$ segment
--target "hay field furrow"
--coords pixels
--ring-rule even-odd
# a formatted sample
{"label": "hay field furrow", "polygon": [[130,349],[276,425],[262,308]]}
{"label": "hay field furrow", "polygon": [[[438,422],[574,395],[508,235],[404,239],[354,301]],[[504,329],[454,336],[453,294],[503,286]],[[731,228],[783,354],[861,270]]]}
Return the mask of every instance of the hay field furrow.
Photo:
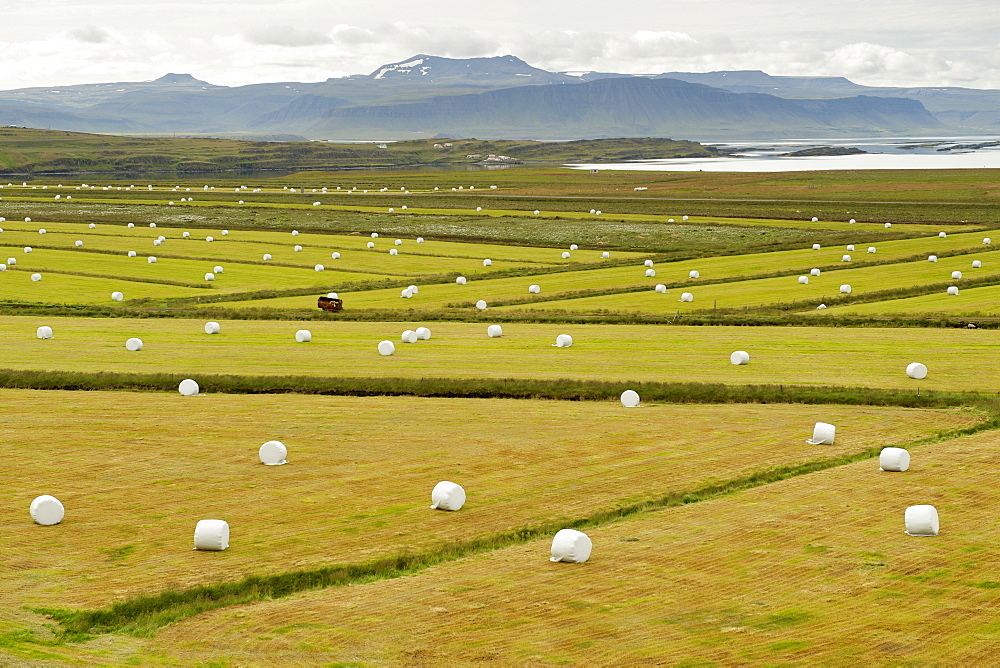
{"label": "hay field furrow", "polygon": [[[923,664],[984,665],[992,662],[1000,645],[1000,632],[988,613],[1000,602],[992,550],[1000,531],[993,509],[1000,500],[1000,491],[982,484],[982,472],[1000,466],[995,432],[914,449],[911,470],[900,474],[879,472],[876,461],[864,461],[697,504],[669,509],[587,531],[595,543],[591,560],[581,565],[548,563],[548,542],[540,541],[433,567],[413,577],[348,588],[336,588],[234,609],[213,611],[162,630],[147,648],[181,661],[214,657],[231,661],[296,661],[308,647],[311,661],[471,662],[495,659],[533,663],[721,663]],[[903,534],[903,508],[918,503],[934,503],[942,515],[941,534],[930,539]]]}

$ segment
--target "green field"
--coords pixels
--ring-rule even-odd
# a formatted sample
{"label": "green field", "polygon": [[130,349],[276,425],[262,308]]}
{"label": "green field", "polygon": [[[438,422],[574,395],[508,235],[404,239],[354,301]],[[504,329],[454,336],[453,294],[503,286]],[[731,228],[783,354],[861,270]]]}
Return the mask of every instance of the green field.
{"label": "green field", "polygon": [[[81,174],[0,186],[0,260],[16,259],[0,276],[0,424],[9,463],[0,505],[8,536],[0,593],[0,664],[86,663],[191,665],[546,664],[985,664],[995,655],[992,509],[1000,375],[991,362],[1000,341],[1000,252],[987,245],[1000,192],[987,172],[757,175],[573,172],[552,168],[475,173],[336,172],[253,179],[144,176],[128,182]],[[549,563],[550,536],[564,526],[587,531],[596,549],[586,565]],[[941,536],[915,539],[902,533],[903,508],[934,503],[942,515]],[[191,550],[194,523],[207,517],[231,523],[231,547],[221,553]],[[469,500],[459,513],[430,511],[430,491],[440,479],[462,483]],[[27,504],[45,492],[61,499],[68,513],[57,527],[31,523]],[[914,464],[907,473],[880,473],[875,457],[888,444],[911,449]],[[259,445],[272,438],[289,445],[288,466],[265,467],[256,459]],[[837,425],[834,445],[805,444],[819,420]],[[321,313],[315,299],[330,291],[345,299],[343,312]],[[643,407],[626,410],[616,398],[626,387],[639,391]],[[185,377],[200,382],[200,395],[184,398],[174,388]],[[404,344],[401,333],[424,325],[431,339]],[[925,380],[906,377],[911,361],[928,365]],[[199,139],[185,151],[224,150]],[[729,362],[737,349],[750,353],[745,367]],[[395,341],[395,355],[377,353],[382,340]],[[573,336],[572,347],[553,346],[560,333]],[[36,338],[42,325],[53,327],[54,339]],[[207,320],[220,322],[220,334],[205,334]],[[125,349],[131,337],[143,339],[142,351]]]}

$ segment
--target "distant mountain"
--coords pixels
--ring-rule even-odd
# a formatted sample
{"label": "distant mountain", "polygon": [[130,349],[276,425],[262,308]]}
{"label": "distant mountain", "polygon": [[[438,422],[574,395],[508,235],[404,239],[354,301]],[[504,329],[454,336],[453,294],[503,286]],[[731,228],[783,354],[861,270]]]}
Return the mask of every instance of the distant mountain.
{"label": "distant mountain", "polygon": [[513,56],[455,59],[420,54],[364,74],[311,83],[282,82],[233,87],[214,85],[183,73],[168,74],[153,81],[81,85],[0,91],[0,124],[103,133],[173,133],[233,136],[299,135],[315,139],[396,139],[442,135],[493,138],[579,138],[648,135],[697,138],[869,135],[893,133],[1000,131],[1000,91],[947,88],[870,88],[839,77],[776,77],[757,71],[633,75],[595,72],[547,72]]}

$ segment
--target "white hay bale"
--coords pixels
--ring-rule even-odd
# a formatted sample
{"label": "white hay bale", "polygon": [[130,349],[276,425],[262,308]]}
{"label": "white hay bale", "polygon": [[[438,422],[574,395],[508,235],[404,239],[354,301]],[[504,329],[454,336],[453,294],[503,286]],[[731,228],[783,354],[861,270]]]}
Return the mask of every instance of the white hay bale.
{"label": "white hay bale", "polygon": [[914,362],[907,365],[906,370],[906,375],[911,378],[916,379],[922,379],[926,378],[928,371],[927,366],[921,363]]}
{"label": "white hay bale", "polygon": [[601,258],[604,259],[609,259],[610,257],[610,252],[606,251],[604,251],[603,253],[602,251]]}
{"label": "white hay bale", "polygon": [[418,340],[428,340],[431,338],[432,334],[430,329],[426,327],[418,327],[415,331]]}
{"label": "white hay bale", "polygon": [[123,301],[124,297],[123,293],[119,291],[114,291],[111,295],[111,299],[114,301]]}
{"label": "white hay bale", "polygon": [[975,268],[981,268],[983,263],[979,260],[974,260],[972,263],[972,267]]}
{"label": "white hay bale", "polygon": [[262,259],[265,261],[269,261],[272,259],[272,255],[268,253],[264,253],[266,254],[263,254]]}
{"label": "white hay bale", "polygon": [[596,210],[594,214],[598,216],[602,214],[602,211],[600,210]]}
{"label": "white hay bale", "polygon": [[0,263],[0,271],[7,271],[7,265],[5,264]]}
{"label": "white hay bale", "polygon": [[813,445],[826,444],[832,445],[835,439],[836,427],[832,424],[821,422],[816,422],[814,428],[812,437],[805,442]]}
{"label": "white hay bale", "polygon": [[162,243],[163,242],[159,239],[154,239],[152,243],[153,243],[154,246],[160,246]]}
{"label": "white hay bale", "polygon": [[151,223],[149,223],[149,227],[152,228],[156,228],[157,226],[155,222]]}
{"label": "white hay bale", "polygon": [[394,248],[393,248],[389,250],[389,254],[394,256],[398,255],[398,250]]}
{"label": "white hay bale", "polygon": [[44,228],[40,228],[38,231],[39,234],[42,235],[46,234],[47,232]]}
{"label": "white hay bale", "polygon": [[854,244],[850,244],[846,246],[846,250],[851,251],[855,251],[855,246]]}
{"label": "white hay bale", "polygon": [[217,266],[214,266],[213,271],[215,274],[219,274],[224,273],[224,267],[219,265],[215,265]]}
{"label": "white hay bale", "polygon": [[416,243],[421,244],[419,243],[424,243],[424,238],[422,237],[417,237],[416,242]]}
{"label": "white hay bale", "polygon": [[125,346],[127,350],[132,351],[139,351],[143,348],[143,343],[141,339],[135,337],[127,339]]}
{"label": "white hay bale", "polygon": [[484,259],[483,262],[483,266],[491,266],[492,264],[492,260],[490,259]]}
{"label": "white hay bale", "polygon": [[689,273],[689,278],[692,279],[696,279],[700,278],[700,272],[697,270],[691,270]]}
{"label": "white hay bale", "polygon": [[65,511],[63,504],[56,498],[50,495],[42,495],[34,498],[29,507],[29,513],[33,521],[40,525],[47,526],[58,524],[64,519]]}
{"label": "white hay bale", "polygon": [[810,271],[810,275],[816,277],[820,276],[822,271],[818,268],[812,268]]}
{"label": "white hay bale", "polygon": [[210,321],[204,324],[204,330],[206,334],[216,334],[220,332],[221,327],[219,323],[214,321]]}
{"label": "white hay bale", "polygon": [[811,220],[811,222],[818,222],[818,217],[812,217]]}
{"label": "white hay bale", "polygon": [[204,276],[204,280],[207,281],[214,281],[215,279],[215,274],[210,272],[206,272]]}
{"label": "white hay bale", "polygon": [[260,446],[258,453],[259,458],[262,464],[269,466],[275,466],[287,463],[287,448],[283,443],[277,440],[272,440],[266,442]]}
{"label": "white hay bale", "polygon": [[644,266],[647,267],[653,267],[654,265],[653,261],[650,259],[648,259],[644,261]]}
{"label": "white hay bale", "polygon": [[550,562],[559,562],[582,563],[588,560],[592,551],[592,541],[585,533],[572,529],[562,529],[554,536],[551,547]]}
{"label": "white hay bale", "polygon": [[222,236],[227,236],[229,233],[229,231],[227,230],[222,230],[221,233]]}
{"label": "white hay bale", "polygon": [[528,292],[532,294],[536,294],[540,293],[540,286],[536,284],[533,284],[528,286]]}
{"label": "white hay bale", "polygon": [[892,224],[887,222],[887,223],[884,224],[884,227],[887,228],[887,229],[892,227]]}
{"label": "white hay bale", "polygon": [[53,329],[49,326],[41,326],[36,329],[36,334],[37,338],[42,339],[49,339],[53,338]]}
{"label": "white hay bale", "polygon": [[872,254],[876,253],[876,247],[868,247],[867,249],[867,253]]}
{"label": "white hay bale", "polygon": [[303,247],[300,245],[295,245],[293,249],[296,252],[301,252]]}
{"label": "white hay bale", "polygon": [[985,245],[990,245],[991,243],[991,238],[989,237],[985,237],[982,242],[984,246]]}
{"label": "white hay bale", "polygon": [[32,273],[30,277],[32,281],[37,282],[42,280],[42,274],[38,273]]}
{"label": "white hay bale", "polygon": [[413,297],[413,295],[412,291],[408,288],[405,288],[401,290],[401,298],[405,298],[409,299]]}
{"label": "white hay bale", "polygon": [[476,308],[480,310],[485,310],[488,306],[486,301],[484,300],[478,300],[475,305]]}
{"label": "white hay bale", "polygon": [[197,522],[194,534],[194,549],[205,551],[221,551],[229,548],[230,530],[229,526],[226,521],[217,519],[204,519]]}
{"label": "white hay bale", "polygon": [[456,279],[456,284],[461,285],[466,285],[467,281],[466,277],[462,276],[458,276]]}
{"label": "white hay bale", "polygon": [[448,511],[456,511],[462,508],[466,500],[466,494],[462,486],[449,481],[441,481],[435,485],[432,491],[432,502],[431,509],[438,509]]}
{"label": "white hay bale", "polygon": [[812,245],[812,249],[815,250],[819,250],[821,249],[821,245],[817,243],[815,243]]}
{"label": "white hay bale", "polygon": [[310,342],[312,338],[311,331],[305,329],[296,331],[295,337],[296,341],[300,343]]}
{"label": "white hay bale", "polygon": [[624,391],[620,396],[620,400],[623,406],[628,408],[633,407],[639,407],[640,399],[638,393],[630,389]]}
{"label": "white hay bale", "polygon": [[540,215],[540,211],[538,210],[534,210],[533,213],[533,215]]}
{"label": "white hay bale", "polygon": [[369,249],[373,249],[375,246],[374,242],[369,241],[369,242],[366,243],[366,247]]}
{"label": "white hay bale", "polygon": [[931,536],[935,536],[939,534],[939,518],[938,513],[935,507],[931,505],[914,505],[906,508],[904,514],[905,531],[908,535],[926,537]]}
{"label": "white hay bale", "polygon": [[31,253],[33,249],[31,247],[27,246],[23,249],[24,254],[25,253]]}
{"label": "white hay bale", "polygon": [[395,347],[392,341],[386,340],[382,340],[378,345],[378,351],[380,355],[385,356],[389,356],[393,355],[395,351]]}
{"label": "white hay bale", "polygon": [[16,265],[17,261],[18,260],[14,257],[8,257],[6,263],[9,265]]}
{"label": "white hay bale", "polygon": [[571,244],[569,248],[570,251],[574,251],[578,250],[578,245],[576,244]]}
{"label": "white hay bale", "polygon": [[798,277],[798,283],[801,284],[808,284],[809,282],[809,277],[804,275]]}
{"label": "white hay bale", "polygon": [[821,303],[816,308],[817,310],[826,309],[827,307],[825,304]]}
{"label": "white hay bale", "polygon": [[419,287],[416,285],[409,285],[408,288],[414,295],[419,294]]}
{"label": "white hay bale", "polygon": [[852,260],[852,256],[848,254],[846,254],[842,256],[842,262],[849,262]]}
{"label": "white hay bale", "polygon": [[406,330],[402,332],[401,338],[402,342],[407,343],[416,343],[418,339],[416,332],[413,330]]}
{"label": "white hay bale", "polygon": [[730,361],[732,365],[748,365],[750,360],[749,352],[743,351],[734,351],[730,357]]}
{"label": "white hay bale", "polygon": [[848,221],[850,225],[851,224],[855,224],[856,222],[856,220],[852,218]]}
{"label": "white hay bale", "polygon": [[938,236],[941,238],[946,238],[947,236],[946,232],[942,232],[939,232]]}
{"label": "white hay bale", "polygon": [[74,243],[75,247],[82,247],[84,244],[82,240],[76,240]]}
{"label": "white hay bale", "polygon": [[956,270],[951,273],[951,278],[957,280],[962,279],[963,275],[961,271]]}
{"label": "white hay bale", "polygon": [[205,239],[206,242],[212,242],[214,241],[214,237],[210,236],[207,236]]}
{"label": "white hay bale", "polygon": [[667,291],[666,286],[663,284],[657,284],[654,289],[654,291],[661,294],[665,294]]}
{"label": "white hay bale", "polygon": [[573,344],[573,340],[571,336],[567,334],[559,334],[556,339],[555,347],[571,347]]}
{"label": "white hay bale", "polygon": [[25,217],[24,220],[24,222],[31,222],[31,218],[29,217]]}
{"label": "white hay bale", "polygon": [[299,235],[299,231],[297,230],[293,230],[291,233],[292,236],[297,236]]}
{"label": "white hay bale", "polygon": [[148,263],[152,264],[157,262],[157,258],[154,256],[151,256],[147,257],[147,263]]}
{"label": "white hay bale", "polygon": [[96,229],[96,223],[90,223],[88,226],[89,229]]}
{"label": "white hay bale", "polygon": [[645,270],[645,276],[648,277],[655,277],[656,275],[655,269],[650,268]]}
{"label": "white hay bale", "polygon": [[316,264],[313,269],[317,272],[321,272],[325,270],[325,269],[324,265],[320,264]]}
{"label": "white hay bale", "polygon": [[341,255],[339,252],[334,252],[331,254],[331,258],[334,259],[340,259]]}
{"label": "white hay bale", "polygon": [[401,239],[395,239],[394,241],[394,245],[398,246],[403,244],[401,243],[403,243]]}
{"label": "white hay bale", "polygon": [[906,449],[895,447],[886,447],[881,450],[879,458],[879,462],[880,470],[894,472],[904,472],[909,469],[910,461],[910,454]]}
{"label": "white hay bale", "polygon": [[839,289],[840,293],[847,294],[851,294],[852,290],[852,287],[848,284],[842,284]]}
{"label": "white hay bale", "polygon": [[685,292],[681,294],[679,301],[684,302],[693,302],[693,294],[689,292]]}
{"label": "white hay bale", "polygon": [[379,236],[377,232],[373,232],[370,236],[374,239],[374,238],[378,238]]}
{"label": "white hay bale", "polygon": [[194,396],[198,394],[200,390],[199,384],[194,379],[185,379],[180,382],[178,388],[179,393],[185,396]]}
{"label": "white hay bale", "polygon": [[332,292],[328,293],[327,292],[327,297],[331,298],[332,299],[338,299],[339,297],[338,293]]}
{"label": "white hay bale", "polygon": [[503,333],[502,327],[498,324],[494,324],[489,326],[487,330],[488,337],[493,338],[498,338],[502,337]]}
{"label": "white hay bale", "polygon": [[928,261],[931,262],[935,262],[935,264],[938,260],[937,256],[935,255],[929,255],[928,257]]}
{"label": "white hay bale", "polygon": [[570,258],[571,254],[567,251],[563,251],[561,254],[562,259],[566,259]]}
{"label": "white hay bale", "polygon": [[186,231],[182,232],[182,238],[190,238],[190,233]]}

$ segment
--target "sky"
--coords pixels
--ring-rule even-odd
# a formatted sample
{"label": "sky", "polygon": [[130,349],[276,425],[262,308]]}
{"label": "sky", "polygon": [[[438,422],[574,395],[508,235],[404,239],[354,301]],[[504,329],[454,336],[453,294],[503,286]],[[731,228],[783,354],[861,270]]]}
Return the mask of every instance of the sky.
{"label": "sky", "polygon": [[231,0],[0,0],[0,90],[89,83],[151,80],[169,73],[187,73],[214,84],[231,86],[276,81],[313,81],[368,72],[419,53],[458,58],[514,54],[534,66],[555,71],[591,70],[634,74],[670,71],[762,70],[774,75],[843,76],[864,85],[1000,87],[1000,0],[630,0],[618,3],[601,0],[506,0],[494,3],[463,0]]}

